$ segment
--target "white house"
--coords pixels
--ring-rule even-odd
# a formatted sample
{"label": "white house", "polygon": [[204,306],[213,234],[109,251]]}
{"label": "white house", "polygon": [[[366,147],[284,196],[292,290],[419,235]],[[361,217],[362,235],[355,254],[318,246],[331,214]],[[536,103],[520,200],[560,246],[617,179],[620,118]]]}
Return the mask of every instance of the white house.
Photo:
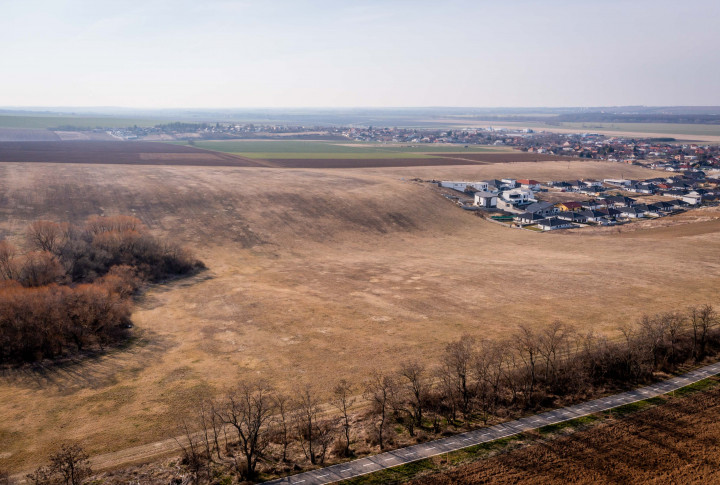
{"label": "white house", "polygon": [[680,199],[690,205],[700,205],[702,202],[702,195],[698,194],[698,193],[693,191],[688,194],[684,196]]}
{"label": "white house", "polygon": [[441,187],[449,188],[457,191],[464,192],[468,186],[477,191],[488,191],[488,182],[476,182],[454,181],[441,181],[440,184]]}
{"label": "white house", "polygon": [[522,188],[516,188],[509,190],[503,191],[501,194],[502,199],[507,202],[514,206],[523,205],[531,203],[535,201],[533,197],[533,193],[531,190]]}
{"label": "white house", "polygon": [[572,223],[569,221],[563,220],[553,217],[544,219],[538,222],[538,226],[541,230],[545,231],[549,230],[562,229],[573,227]]}
{"label": "white house", "polygon": [[539,191],[541,188],[541,184],[539,181],[531,179],[520,179],[516,181],[519,183],[522,188],[525,188],[534,191]]}
{"label": "white house", "polygon": [[481,207],[496,207],[498,199],[497,194],[485,191],[481,191],[479,192],[475,192],[474,197],[474,205]]}

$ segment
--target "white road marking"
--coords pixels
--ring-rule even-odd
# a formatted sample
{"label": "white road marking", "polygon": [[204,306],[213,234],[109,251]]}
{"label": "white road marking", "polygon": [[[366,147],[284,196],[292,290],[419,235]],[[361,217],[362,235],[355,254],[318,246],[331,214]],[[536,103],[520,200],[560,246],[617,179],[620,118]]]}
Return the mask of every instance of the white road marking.
{"label": "white road marking", "polygon": [[363,467],[366,467],[371,466],[376,464],[374,463],[370,463],[368,464],[364,464]]}

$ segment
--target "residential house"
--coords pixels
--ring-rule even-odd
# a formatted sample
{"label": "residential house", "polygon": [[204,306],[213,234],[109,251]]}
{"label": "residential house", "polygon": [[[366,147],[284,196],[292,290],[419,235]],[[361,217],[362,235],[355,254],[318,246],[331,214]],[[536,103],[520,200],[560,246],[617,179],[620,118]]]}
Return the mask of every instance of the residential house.
{"label": "residential house", "polygon": [[463,192],[469,187],[477,191],[487,191],[489,183],[483,181],[481,182],[475,182],[453,181],[441,181],[440,184],[441,187],[452,189],[458,191]]}
{"label": "residential house", "polygon": [[569,228],[572,227],[572,223],[569,221],[559,219],[555,217],[551,217],[542,220],[538,222],[538,227],[544,231]]}
{"label": "residential house", "polygon": [[611,205],[614,207],[623,207],[635,205],[636,200],[628,197],[617,195],[619,196],[611,196],[606,198],[609,206]]}
{"label": "residential house", "polygon": [[522,225],[530,224],[534,224],[546,218],[542,215],[538,213],[523,212],[525,213],[514,216],[514,221]]}
{"label": "residential house", "polygon": [[534,202],[533,194],[531,190],[520,188],[517,188],[504,191],[501,194],[502,199],[513,206],[517,206],[526,205]]}
{"label": "residential house", "polygon": [[531,179],[518,179],[517,182],[520,186],[520,187],[528,189],[534,191],[539,191],[541,188],[541,183],[538,181]]}
{"label": "residential house", "polygon": [[566,211],[570,212],[582,210],[583,206],[582,202],[570,201],[566,201],[568,202],[563,202],[555,204],[555,207],[560,211]]}
{"label": "residential house", "polygon": [[474,193],[474,204],[475,206],[488,208],[492,207],[496,207],[498,198],[497,194],[491,192],[485,191],[480,191]]}
{"label": "residential house", "polygon": [[578,214],[585,217],[586,221],[598,223],[609,220],[609,216],[604,212],[596,210],[588,209],[580,212]]}
{"label": "residential house", "polygon": [[627,218],[641,218],[645,216],[645,211],[637,208],[640,206],[624,206],[622,207],[618,207],[618,211],[620,212],[619,216]]}
{"label": "residential house", "polygon": [[545,201],[539,201],[529,205],[524,209],[526,212],[539,214],[543,216],[548,216],[554,213],[558,210],[552,203]]}
{"label": "residential house", "polygon": [[587,218],[578,212],[567,211],[558,212],[555,216],[559,219],[579,223],[583,223],[587,222]]}

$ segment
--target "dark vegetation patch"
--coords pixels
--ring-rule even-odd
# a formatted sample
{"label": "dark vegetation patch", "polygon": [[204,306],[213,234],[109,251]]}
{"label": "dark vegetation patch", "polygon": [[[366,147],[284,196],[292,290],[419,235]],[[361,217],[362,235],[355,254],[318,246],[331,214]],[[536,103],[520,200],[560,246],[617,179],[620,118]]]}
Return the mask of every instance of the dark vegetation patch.
{"label": "dark vegetation patch", "polygon": [[204,150],[188,146],[161,143],[118,141],[59,141],[19,142],[0,142],[0,162],[34,162],[57,163],[108,164],[159,165],[186,166],[233,166],[242,167],[265,166],[265,164],[241,156]]}
{"label": "dark vegetation patch", "polygon": [[29,250],[23,254],[6,240],[0,240],[0,363],[14,364],[67,356],[121,342],[129,337],[130,321],[130,300],[143,281],[157,282],[173,277],[192,273],[205,267],[185,250],[172,243],[158,239],[148,233],[139,220],[127,216],[105,217],[94,216],[80,226],[36,220],[27,230],[26,239]]}

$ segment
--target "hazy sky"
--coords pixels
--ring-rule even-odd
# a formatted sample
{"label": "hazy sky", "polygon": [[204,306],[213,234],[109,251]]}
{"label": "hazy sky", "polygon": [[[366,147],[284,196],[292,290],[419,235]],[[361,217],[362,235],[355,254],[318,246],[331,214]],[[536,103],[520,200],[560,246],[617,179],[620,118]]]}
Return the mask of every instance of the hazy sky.
{"label": "hazy sky", "polygon": [[720,0],[524,0],[424,1],[420,0],[350,1],[117,0],[113,1],[0,0],[0,106],[240,107],[353,106],[551,106],[650,105],[720,105]]}

